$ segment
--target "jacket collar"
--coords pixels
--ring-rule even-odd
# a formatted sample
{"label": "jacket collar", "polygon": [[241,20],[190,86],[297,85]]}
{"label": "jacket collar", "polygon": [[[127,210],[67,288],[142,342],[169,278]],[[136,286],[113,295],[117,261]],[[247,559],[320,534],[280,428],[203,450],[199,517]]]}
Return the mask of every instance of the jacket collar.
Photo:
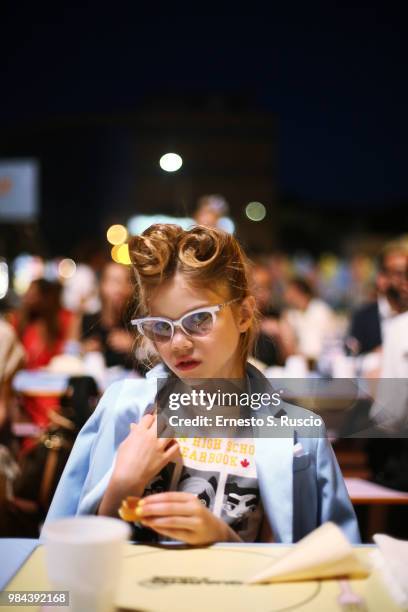
{"label": "jacket collar", "polygon": [[167,378],[169,375],[170,371],[164,363],[161,362],[155,366],[145,374],[146,379],[163,378]]}

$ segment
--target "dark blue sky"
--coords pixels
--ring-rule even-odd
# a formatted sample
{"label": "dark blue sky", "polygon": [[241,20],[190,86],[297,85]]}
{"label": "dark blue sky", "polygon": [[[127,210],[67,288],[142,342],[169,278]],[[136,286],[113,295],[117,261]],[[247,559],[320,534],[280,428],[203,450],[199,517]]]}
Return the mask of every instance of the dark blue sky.
{"label": "dark blue sky", "polygon": [[339,3],[329,1],[320,3],[286,2],[269,12],[249,15],[178,15],[157,11],[155,15],[140,15],[135,8],[126,11],[121,4],[111,5],[104,14],[99,4],[72,11],[57,7],[54,22],[43,23],[36,4],[23,9],[21,4],[4,12],[1,41],[2,67],[0,109],[0,125],[72,114],[131,111],[145,96],[158,91],[248,93],[258,108],[275,113],[278,121],[279,146],[278,151],[280,192],[306,200],[340,202],[381,207],[408,199],[407,147],[408,137],[408,109],[406,13],[402,3]]}

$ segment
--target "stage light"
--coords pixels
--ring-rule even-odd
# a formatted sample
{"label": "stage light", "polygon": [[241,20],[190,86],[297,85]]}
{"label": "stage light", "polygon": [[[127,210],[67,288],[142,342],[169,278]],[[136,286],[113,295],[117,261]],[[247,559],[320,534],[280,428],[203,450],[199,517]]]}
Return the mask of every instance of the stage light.
{"label": "stage light", "polygon": [[70,258],[66,258],[62,260],[61,260],[59,264],[58,265],[58,273],[60,277],[64,279],[68,279],[70,278],[75,274],[76,270],[76,266],[75,262],[71,259]]}
{"label": "stage light", "polygon": [[114,246],[111,251],[111,256],[113,260],[117,263],[124,265],[130,265],[131,263],[129,253],[128,244],[127,243],[123,244]]}
{"label": "stage light", "polygon": [[167,153],[161,157],[159,162],[160,166],[164,171],[169,172],[174,172],[180,169],[183,163],[181,156],[175,153]]}
{"label": "stage light", "polygon": [[120,245],[116,245],[112,247],[111,252],[111,256],[114,262],[119,263],[120,263],[118,259],[118,250]]}
{"label": "stage light", "polygon": [[118,245],[122,244],[127,240],[128,234],[127,230],[124,226],[119,224],[115,224],[110,227],[107,231],[107,239],[110,244],[114,245]]}
{"label": "stage light", "polygon": [[261,221],[265,218],[266,214],[266,209],[263,204],[259,202],[253,201],[248,204],[245,209],[246,215],[251,221],[257,222]]}

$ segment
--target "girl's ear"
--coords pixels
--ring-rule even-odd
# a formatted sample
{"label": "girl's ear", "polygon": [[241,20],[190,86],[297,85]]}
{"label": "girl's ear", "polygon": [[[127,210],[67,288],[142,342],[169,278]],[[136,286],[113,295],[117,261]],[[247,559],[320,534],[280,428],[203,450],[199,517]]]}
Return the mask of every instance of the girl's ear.
{"label": "girl's ear", "polygon": [[245,298],[240,305],[239,315],[238,322],[238,326],[241,333],[246,332],[250,326],[252,322],[254,317],[255,305],[255,299],[252,295]]}

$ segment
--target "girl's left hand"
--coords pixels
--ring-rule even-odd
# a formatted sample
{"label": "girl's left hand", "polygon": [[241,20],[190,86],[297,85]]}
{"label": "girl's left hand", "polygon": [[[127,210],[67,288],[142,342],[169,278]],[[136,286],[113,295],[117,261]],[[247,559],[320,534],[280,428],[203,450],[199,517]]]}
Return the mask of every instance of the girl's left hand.
{"label": "girl's left hand", "polygon": [[166,492],[147,496],[140,501],[137,510],[138,519],[143,525],[152,529],[162,535],[196,545],[212,544],[216,542],[241,541],[238,535],[221,519],[217,517],[206,507],[200,501],[194,494],[185,492]]}

